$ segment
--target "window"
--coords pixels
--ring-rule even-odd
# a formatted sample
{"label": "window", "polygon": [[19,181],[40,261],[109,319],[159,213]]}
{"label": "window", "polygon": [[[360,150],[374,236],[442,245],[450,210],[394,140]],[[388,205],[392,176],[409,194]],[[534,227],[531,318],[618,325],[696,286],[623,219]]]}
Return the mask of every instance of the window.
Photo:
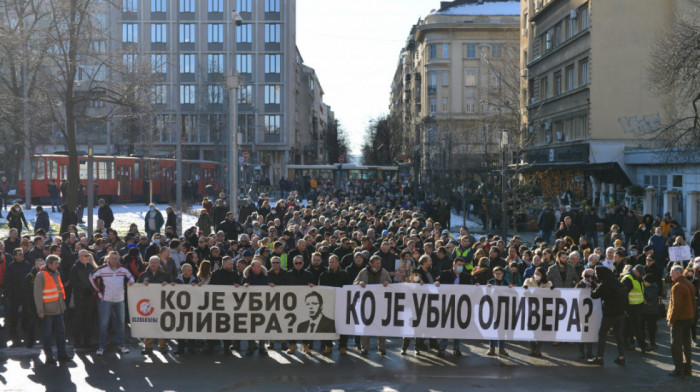
{"label": "window", "polygon": [[677,188],[682,188],[683,186],[683,177],[680,175],[673,175],[672,178],[672,187]]}
{"label": "window", "polygon": [[567,22],[567,38],[569,39],[573,37],[576,33],[576,27],[577,19],[575,18],[571,19],[570,17]]}
{"label": "window", "polygon": [[240,26],[236,26],[236,42],[239,43],[252,43],[251,25],[249,24],[244,24]]}
{"label": "window", "polygon": [[434,93],[437,85],[437,73],[435,72],[430,72],[428,73],[429,81],[429,89],[432,89]]}
{"label": "window", "polygon": [[223,43],[223,24],[208,24],[208,42],[211,43]]}
{"label": "window", "polygon": [[429,112],[431,115],[436,113],[437,109],[437,102],[436,98],[430,98],[429,101]]}
{"label": "window", "polygon": [[123,12],[128,13],[126,12],[133,13],[134,13],[138,11],[138,0],[123,0]]}
{"label": "window", "polygon": [[195,0],[179,0],[179,12],[191,12],[189,13],[195,12]]}
{"label": "window", "polygon": [[244,85],[239,87],[238,92],[238,103],[241,104],[252,104],[253,100],[253,86],[249,85]]}
{"label": "window", "polygon": [[106,19],[107,15],[104,13],[97,13],[94,15],[95,19],[95,26],[99,29],[105,29],[106,27]]}
{"label": "window", "polygon": [[190,23],[180,24],[180,43],[195,43],[195,25]]}
{"label": "window", "polygon": [[219,85],[209,85],[208,88],[208,93],[209,103],[212,104],[222,104],[223,102],[223,86]]}
{"label": "window", "polygon": [[437,45],[435,44],[430,44],[429,47],[429,59],[436,59],[437,57]]}
{"label": "window", "polygon": [[167,85],[157,85],[153,87],[153,104],[167,104]]}
{"label": "window", "polygon": [[265,73],[280,73],[280,65],[281,55],[277,54],[272,55],[266,54],[265,57]]}
{"label": "window", "polygon": [[93,53],[106,53],[106,41],[100,40],[96,41],[92,41],[91,44],[91,49]]}
{"label": "window", "polygon": [[223,0],[208,0],[208,7],[207,9],[209,13],[218,13],[223,12]]}
{"label": "window", "polygon": [[245,54],[236,54],[236,68],[239,73],[252,73],[252,55]]}
{"label": "window", "polygon": [[475,100],[472,98],[465,100],[465,109],[466,113],[475,113]]}
{"label": "window", "polygon": [[91,108],[97,109],[98,108],[102,108],[105,106],[105,102],[103,100],[97,99],[90,99],[88,105]]}
{"label": "window", "polygon": [[552,48],[552,33],[551,31],[546,33],[544,38],[545,42],[545,47],[547,51],[551,50]]}
{"label": "window", "polygon": [[167,10],[167,1],[165,0],[151,0],[151,12],[166,12]]}
{"label": "window", "polygon": [[131,43],[138,42],[138,24],[132,23],[126,23],[122,25],[123,42],[127,43]]}
{"label": "window", "polygon": [[554,95],[557,96],[561,94],[562,92],[562,76],[560,71],[555,73],[554,74]]}
{"label": "window", "polygon": [[492,44],[491,49],[491,55],[493,59],[500,59],[502,56],[502,45],[500,44]]}
{"label": "window", "polygon": [[449,45],[448,43],[444,43],[442,46],[442,58],[444,59],[448,59],[449,57]]}
{"label": "window", "polygon": [[180,63],[179,65],[180,73],[195,73],[195,54],[180,54]]}
{"label": "window", "polygon": [[574,73],[574,67],[575,66],[571,65],[566,68],[566,87],[567,91],[571,91],[575,88]]}
{"label": "window", "polygon": [[265,0],[265,12],[280,12],[280,1],[278,0]]}
{"label": "window", "polygon": [[137,71],[137,68],[138,54],[128,53],[130,54],[123,54],[123,62],[124,68],[126,72],[130,72],[132,73]]}
{"label": "window", "polygon": [[264,127],[267,134],[280,134],[281,115],[264,115]]}
{"label": "window", "polygon": [[223,54],[208,54],[207,59],[208,67],[207,65],[208,73],[223,73],[224,69],[224,58]]}
{"label": "window", "polygon": [[540,90],[539,95],[540,99],[546,99],[548,96],[548,79],[545,75],[540,81]]}
{"label": "window", "polygon": [[442,74],[442,85],[445,86],[449,86],[449,71],[443,71]]}
{"label": "window", "polygon": [[180,85],[180,103],[183,104],[194,104],[195,102],[195,85]]}
{"label": "window", "polygon": [[237,0],[236,5],[236,10],[239,12],[251,12],[251,0]]}
{"label": "window", "polygon": [[163,54],[151,54],[151,65],[153,73],[167,73],[167,55]]}
{"label": "window", "polygon": [[95,163],[97,163],[98,171],[98,179],[114,179],[114,161],[99,161]]}
{"label": "window", "polygon": [[477,57],[476,54],[477,45],[476,44],[470,43],[471,44],[466,44],[466,58],[471,59],[473,59]]}
{"label": "window", "polygon": [[442,112],[447,114],[449,106],[449,102],[448,98],[443,97],[442,100]]}
{"label": "window", "polygon": [[589,60],[585,59],[579,62],[579,86],[583,86],[587,84],[588,84],[588,61]]}
{"label": "window", "polygon": [[561,30],[561,26],[559,25],[557,25],[555,29],[555,39],[554,46],[556,46],[560,45],[562,41]]}
{"label": "window", "polygon": [[265,24],[265,42],[268,43],[279,43],[280,41],[280,24]]}
{"label": "window", "polygon": [[502,85],[501,75],[495,72],[491,72],[491,88],[496,89],[500,89]]}
{"label": "window", "polygon": [[579,20],[580,20],[579,32],[588,28],[588,5],[586,4],[580,8],[578,13],[580,16]]}
{"label": "window", "polygon": [[473,70],[466,70],[465,75],[465,86],[476,86],[477,84],[477,71],[472,69]]}
{"label": "window", "polygon": [[51,179],[58,179],[58,165],[57,160],[53,159],[47,159],[47,170],[48,178]]}
{"label": "window", "polygon": [[265,104],[280,104],[281,86],[279,85],[265,85]]}
{"label": "window", "polygon": [[167,42],[167,24],[151,24],[151,42],[156,43],[163,43]]}

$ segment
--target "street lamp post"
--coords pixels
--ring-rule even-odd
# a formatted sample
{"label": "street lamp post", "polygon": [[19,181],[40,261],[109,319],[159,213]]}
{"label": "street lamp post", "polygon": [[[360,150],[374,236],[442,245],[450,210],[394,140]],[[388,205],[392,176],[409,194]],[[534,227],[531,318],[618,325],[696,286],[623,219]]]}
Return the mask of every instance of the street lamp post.
{"label": "street lamp post", "polygon": [[232,16],[231,41],[233,48],[231,52],[230,71],[227,81],[227,85],[230,90],[230,114],[229,118],[230,130],[230,138],[229,171],[230,195],[230,211],[234,213],[235,218],[238,210],[238,165],[237,114],[237,92],[240,81],[235,64],[235,58],[236,26],[242,25],[242,19],[239,13],[234,8]]}
{"label": "street lamp post", "polygon": [[506,181],[507,171],[507,161],[508,139],[508,133],[506,129],[502,133],[501,143],[502,155],[502,162],[501,185],[501,229],[503,240],[507,241],[508,226],[507,219],[507,210],[506,189],[507,185]]}
{"label": "street lamp post", "polygon": [[87,220],[88,238],[92,240],[93,230],[93,224],[94,202],[94,174],[93,170],[94,164],[94,153],[92,143],[88,147],[88,159],[87,163],[88,167],[87,192],[87,201],[88,213]]}

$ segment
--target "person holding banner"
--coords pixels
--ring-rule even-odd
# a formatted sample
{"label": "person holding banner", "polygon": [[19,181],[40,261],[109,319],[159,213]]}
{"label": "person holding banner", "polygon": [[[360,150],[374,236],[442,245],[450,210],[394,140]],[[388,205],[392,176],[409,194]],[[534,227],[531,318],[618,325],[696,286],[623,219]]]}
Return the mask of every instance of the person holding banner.
{"label": "person holding banner", "polygon": [[[285,278],[284,279],[285,285],[292,286],[303,286],[307,285],[310,287],[314,287],[312,280],[313,278],[311,273],[304,269],[305,259],[302,254],[297,254],[293,259],[293,268],[285,274]],[[290,340],[288,350],[286,351],[288,355],[293,355],[296,347],[296,340]],[[311,351],[310,342],[306,341],[303,344],[303,352],[309,355]],[[302,242],[306,245],[305,240],[299,240]]]}
{"label": "person holding banner", "polygon": [[621,366],[625,366],[623,330],[623,326],[625,315],[624,310],[628,303],[628,292],[622,284],[614,278],[612,270],[602,264],[595,267],[595,280],[591,285],[591,298],[596,299],[601,299],[603,315],[599,332],[597,356],[588,360],[589,364],[602,366],[608,332],[612,328],[614,333],[618,351],[618,356],[615,360],[615,363]]}
{"label": "person holding banner", "polygon": [[[201,286],[199,279],[194,275],[193,266],[187,263],[183,263],[180,269],[181,271],[175,282],[177,284],[188,284],[192,286]],[[174,353],[180,355],[185,353],[185,346],[188,346],[190,351],[193,351],[193,346],[194,340],[177,339],[178,346],[178,350]]]}
{"label": "person holding banner", "polygon": [[[367,267],[360,272],[352,284],[359,285],[363,288],[365,288],[367,284],[382,284],[385,288],[390,283],[392,279],[389,272],[381,266],[382,258],[375,254],[370,259]],[[370,336],[362,336],[361,341],[361,355],[365,357],[369,355],[369,350]],[[386,352],[385,337],[377,337],[379,351],[380,355],[385,356]]]}
{"label": "person holding banner", "polygon": [[[257,286],[263,286],[267,285],[274,287],[270,282],[267,269],[262,264],[262,260],[256,257],[244,271],[242,281],[244,287]],[[267,356],[268,354],[265,345],[265,341],[261,340],[258,343],[258,351],[260,356]],[[246,355],[248,356],[252,356],[254,352],[255,340],[249,340]]]}
{"label": "person holding banner", "polygon": [[[495,267],[493,271],[493,278],[488,281],[488,287],[495,286],[504,286],[512,288],[514,284],[510,284],[504,279],[505,271],[502,267]],[[505,357],[509,356],[508,352],[505,349],[505,341],[501,340],[490,340],[489,345],[490,347],[487,355],[492,356],[496,355],[495,350],[497,346],[499,350],[498,354]]]}
{"label": "person holding banner", "polygon": [[[341,269],[340,268],[340,262],[338,256],[334,254],[330,254],[328,261],[329,265],[328,269],[320,275],[319,286],[342,287],[347,284],[348,285],[352,283],[347,272]],[[347,344],[349,336],[347,335],[341,335],[339,341],[339,350],[342,355],[347,354]],[[332,341],[322,341],[323,354],[330,355],[332,351]]]}
{"label": "person holding banner", "polygon": [[[552,284],[547,278],[547,271],[544,267],[540,266],[535,271],[533,276],[525,280],[523,287],[526,289],[531,287],[540,288],[553,288]],[[541,348],[541,342],[537,341],[531,341],[531,350],[529,355],[533,357],[542,357]]]}
{"label": "person holding banner", "polygon": [[[230,256],[226,256],[222,258],[222,268],[214,272],[211,276],[209,284],[211,285],[240,286],[240,276],[234,268],[234,259]],[[224,353],[228,350],[236,350],[240,349],[240,342],[236,341],[224,341]],[[214,340],[207,340],[207,353],[213,353],[215,344],[217,344]],[[204,266],[205,262],[209,263],[208,260],[204,260],[200,266],[200,268]]]}
{"label": "person holding banner", "polygon": [[[448,285],[470,285],[475,284],[472,277],[465,267],[465,261],[461,256],[454,259],[452,268],[448,270],[444,270],[440,275],[439,280],[435,282],[435,286],[438,287],[443,284]],[[448,344],[448,339],[441,339],[439,343],[439,347],[437,355],[439,357],[445,357],[445,350]],[[462,354],[460,350],[460,339],[453,339],[453,357],[460,357]]]}
{"label": "person holding banner", "polygon": [[[148,269],[138,277],[137,283],[142,283],[147,287],[150,283],[157,284],[159,283],[164,286],[171,282],[170,275],[163,270],[159,256],[151,256],[148,262]],[[144,341],[145,348],[140,353],[144,355],[149,355],[153,353],[153,338],[146,338]],[[164,339],[158,339],[159,351],[165,353],[168,349]]]}

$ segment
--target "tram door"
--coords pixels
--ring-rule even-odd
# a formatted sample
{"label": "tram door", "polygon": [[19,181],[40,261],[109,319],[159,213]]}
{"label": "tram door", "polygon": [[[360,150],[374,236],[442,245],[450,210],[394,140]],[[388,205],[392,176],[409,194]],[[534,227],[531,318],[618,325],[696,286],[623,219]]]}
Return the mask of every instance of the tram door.
{"label": "tram door", "polygon": [[133,166],[117,166],[117,181],[118,189],[117,193],[119,201],[131,201],[133,197]]}

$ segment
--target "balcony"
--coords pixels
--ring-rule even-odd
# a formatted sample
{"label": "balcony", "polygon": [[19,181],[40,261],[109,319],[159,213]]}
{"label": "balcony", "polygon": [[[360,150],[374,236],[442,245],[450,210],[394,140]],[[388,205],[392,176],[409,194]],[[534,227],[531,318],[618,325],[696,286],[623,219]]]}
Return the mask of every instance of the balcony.
{"label": "balcony", "polygon": [[428,94],[431,95],[435,95],[437,90],[437,87],[435,86],[428,86]]}

